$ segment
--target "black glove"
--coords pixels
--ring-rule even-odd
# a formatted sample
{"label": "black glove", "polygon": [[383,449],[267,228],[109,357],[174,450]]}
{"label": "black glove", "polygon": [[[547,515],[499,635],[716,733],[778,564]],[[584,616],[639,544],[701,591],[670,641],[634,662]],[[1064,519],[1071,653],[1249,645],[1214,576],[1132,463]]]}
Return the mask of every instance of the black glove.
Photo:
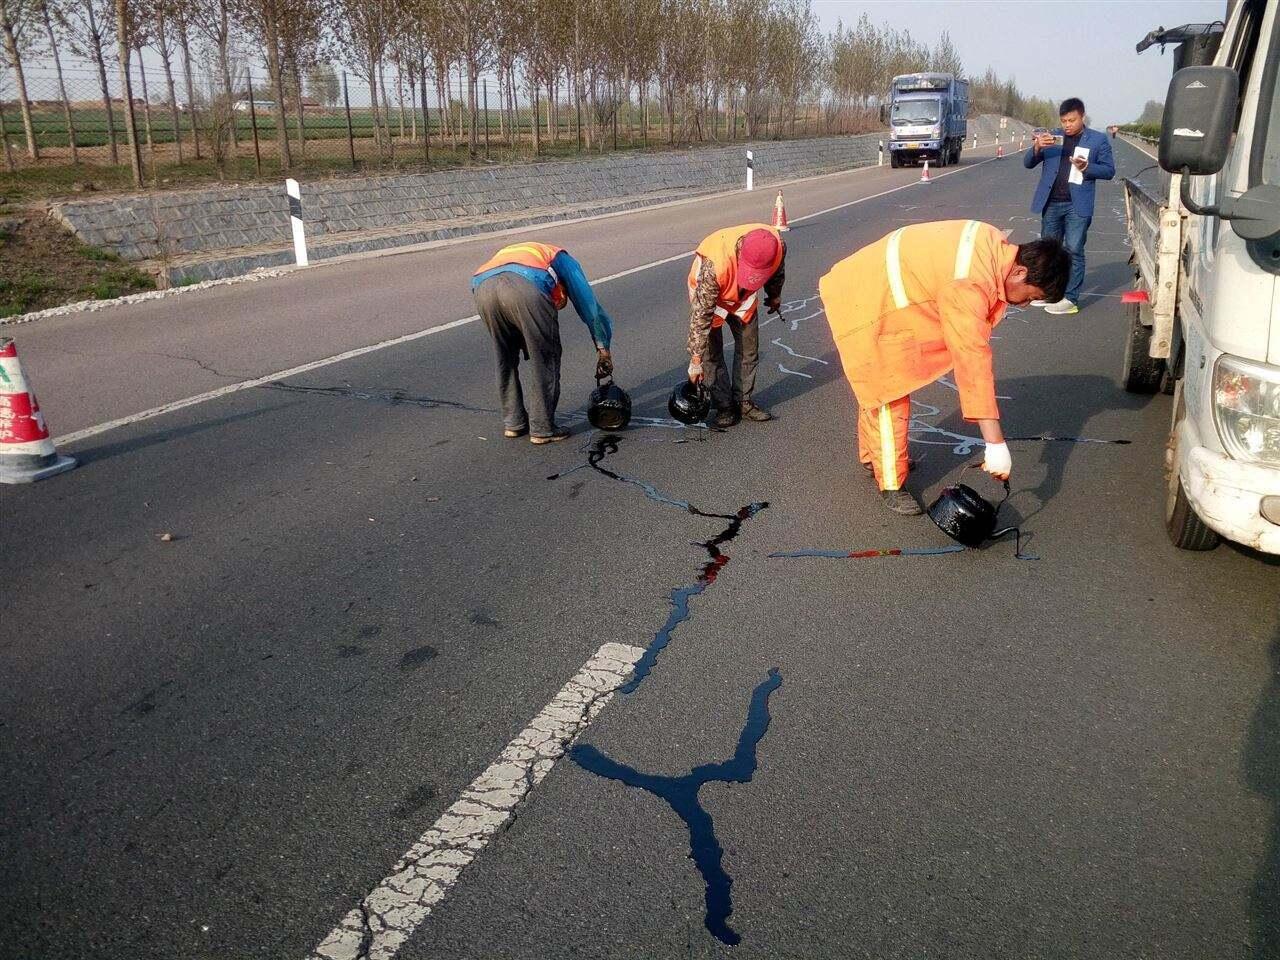
{"label": "black glove", "polygon": [[596,380],[601,380],[612,376],[613,372],[613,363],[611,357],[606,355],[599,355],[595,372]]}

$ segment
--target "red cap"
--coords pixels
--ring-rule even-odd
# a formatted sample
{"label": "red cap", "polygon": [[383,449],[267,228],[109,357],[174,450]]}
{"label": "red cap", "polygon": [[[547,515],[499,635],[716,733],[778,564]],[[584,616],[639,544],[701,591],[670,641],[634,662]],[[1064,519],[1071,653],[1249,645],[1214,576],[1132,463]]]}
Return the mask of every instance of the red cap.
{"label": "red cap", "polygon": [[774,264],[779,252],[779,241],[772,233],[763,229],[757,229],[748,233],[742,238],[738,255],[737,283],[740,288],[749,291],[755,291],[761,288],[772,275],[774,271]]}

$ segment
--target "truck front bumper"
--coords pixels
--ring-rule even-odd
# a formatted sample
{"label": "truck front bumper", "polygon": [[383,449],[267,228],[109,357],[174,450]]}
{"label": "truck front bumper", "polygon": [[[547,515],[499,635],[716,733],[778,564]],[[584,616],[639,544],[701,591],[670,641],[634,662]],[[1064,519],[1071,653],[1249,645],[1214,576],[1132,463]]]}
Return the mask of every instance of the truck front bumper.
{"label": "truck front bumper", "polygon": [[1280,524],[1269,521],[1262,513],[1264,497],[1280,498],[1280,468],[1238,461],[1200,445],[1194,429],[1186,419],[1179,426],[1178,449],[1183,452],[1179,470],[1184,490],[1196,513],[1207,525],[1226,538],[1268,554],[1280,554]]}
{"label": "truck front bumper", "polygon": [[935,140],[916,140],[890,141],[889,147],[892,152],[936,152],[941,149],[942,141],[934,139]]}

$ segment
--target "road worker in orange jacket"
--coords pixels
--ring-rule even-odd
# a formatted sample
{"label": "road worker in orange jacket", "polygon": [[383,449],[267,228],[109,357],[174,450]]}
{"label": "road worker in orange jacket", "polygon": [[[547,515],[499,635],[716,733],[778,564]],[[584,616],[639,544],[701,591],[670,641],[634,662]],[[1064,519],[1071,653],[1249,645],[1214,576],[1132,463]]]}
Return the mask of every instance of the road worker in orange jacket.
{"label": "road worker in orange jacket", "polygon": [[859,460],[873,474],[888,508],[903,515],[920,515],[922,507],[903,487],[909,470],[908,431],[912,393],[953,369],[964,419],[978,424],[987,447],[982,468],[1003,481],[1011,474],[1011,458],[1000,427],[989,338],[1010,305],[1022,306],[1034,299],[1060,299],[1070,272],[1070,256],[1057,240],[1039,240],[1019,246],[1008,241],[1000,228],[974,220],[922,223],[900,228],[835,265],[820,281],[819,290],[842,365],[859,404]]}
{"label": "road worker in orange jacket", "polygon": [[[759,423],[773,419],[770,413],[754,403],[753,395],[759,352],[758,306],[762,297],[770,313],[780,310],[780,295],[785,279],[785,244],[776,228],[756,222],[715,231],[697,247],[688,277],[690,312],[688,347],[690,356],[689,377],[694,383],[705,378],[710,383],[712,400],[717,412],[714,422],[718,427],[730,427],[743,417]],[[724,357],[723,328],[727,326],[734,340],[734,365],[731,377]]]}

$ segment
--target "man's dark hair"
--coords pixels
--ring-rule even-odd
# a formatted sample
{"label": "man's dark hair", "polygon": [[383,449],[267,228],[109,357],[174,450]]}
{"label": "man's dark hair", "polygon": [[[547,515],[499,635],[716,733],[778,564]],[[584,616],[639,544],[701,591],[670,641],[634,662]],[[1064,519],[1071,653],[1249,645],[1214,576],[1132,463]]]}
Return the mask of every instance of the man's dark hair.
{"label": "man's dark hair", "polygon": [[1028,269],[1026,282],[1044,291],[1044,299],[1053,302],[1059,301],[1063,298],[1069,278],[1071,266],[1071,256],[1059,240],[1050,238],[1044,238],[1019,245],[1015,263]]}
{"label": "man's dark hair", "polygon": [[1083,101],[1079,98],[1073,97],[1065,100],[1060,104],[1059,113],[1060,117],[1072,112],[1079,112],[1083,118],[1085,112],[1085,107]]}

